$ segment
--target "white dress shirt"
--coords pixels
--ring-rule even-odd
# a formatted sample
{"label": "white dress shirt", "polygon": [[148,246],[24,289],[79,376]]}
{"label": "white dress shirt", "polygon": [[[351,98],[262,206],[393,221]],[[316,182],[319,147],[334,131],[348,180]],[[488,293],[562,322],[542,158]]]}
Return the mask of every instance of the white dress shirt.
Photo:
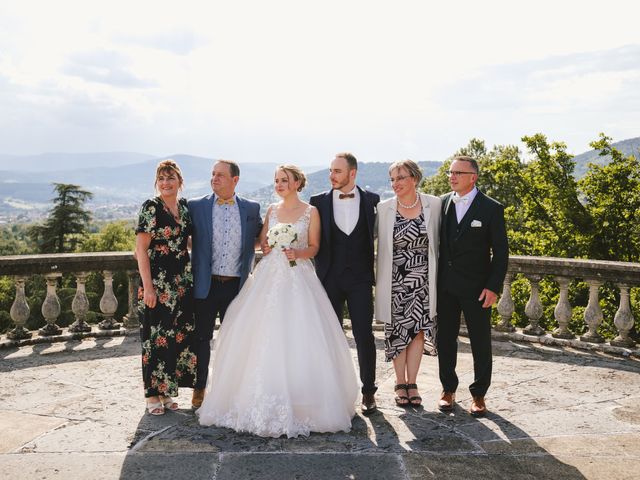
{"label": "white dress shirt", "polygon": [[333,210],[334,220],[339,229],[347,235],[350,235],[355,228],[359,218],[360,208],[360,196],[357,187],[354,187],[348,194],[354,193],[354,198],[346,198],[340,199],[338,196],[344,192],[333,189]]}
{"label": "white dress shirt", "polygon": [[475,197],[478,191],[475,186],[471,191],[466,194],[467,195],[460,196],[456,193],[454,193],[453,197],[462,199],[459,201],[453,200],[456,210],[456,215],[458,223],[460,223],[464,217]]}

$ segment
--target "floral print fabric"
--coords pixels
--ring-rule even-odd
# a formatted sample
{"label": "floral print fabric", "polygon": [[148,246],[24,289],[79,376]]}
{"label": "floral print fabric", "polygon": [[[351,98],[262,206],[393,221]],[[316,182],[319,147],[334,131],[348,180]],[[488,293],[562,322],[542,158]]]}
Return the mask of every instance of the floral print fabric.
{"label": "floral print fabric", "polygon": [[196,357],[191,348],[191,337],[194,331],[192,288],[193,281],[186,241],[191,233],[192,226],[185,198],[178,201],[179,219],[175,218],[159,197],[145,201],[140,212],[136,233],[147,233],[151,235],[151,242],[148,249],[152,281],[159,300],[153,310],[145,306],[142,300],[142,286],[138,292],[139,302],[140,330],[142,346],[142,371],[146,398],[161,395],[174,396],[178,395],[178,387],[194,387],[196,371]]}

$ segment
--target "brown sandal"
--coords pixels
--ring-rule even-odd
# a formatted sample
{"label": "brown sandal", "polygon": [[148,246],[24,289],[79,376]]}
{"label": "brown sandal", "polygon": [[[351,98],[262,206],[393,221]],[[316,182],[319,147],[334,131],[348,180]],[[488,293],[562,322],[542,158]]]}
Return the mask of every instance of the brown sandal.
{"label": "brown sandal", "polygon": [[405,407],[410,405],[410,400],[408,396],[407,388],[407,384],[397,384],[394,388],[395,393],[396,392],[400,390],[401,390],[405,391],[406,395],[398,395],[394,398],[396,405],[400,406],[401,407]]}

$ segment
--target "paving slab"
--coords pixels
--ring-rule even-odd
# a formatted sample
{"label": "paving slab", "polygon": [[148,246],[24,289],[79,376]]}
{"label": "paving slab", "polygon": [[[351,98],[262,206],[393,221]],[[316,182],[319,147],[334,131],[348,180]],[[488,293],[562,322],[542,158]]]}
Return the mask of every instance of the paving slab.
{"label": "paving slab", "polygon": [[[0,417],[0,458],[3,478],[38,479],[60,478],[123,479],[164,478],[217,479],[400,479],[453,478],[620,479],[640,477],[640,360],[539,344],[519,344],[512,341],[494,342],[494,381],[486,399],[490,412],[484,419],[475,419],[466,412],[471,398],[466,386],[472,381],[473,368],[468,339],[460,338],[458,370],[460,382],[455,411],[445,415],[435,409],[440,390],[437,372],[437,358],[424,357],[418,382],[424,401],[423,407],[400,408],[393,403],[395,378],[391,364],[384,362],[382,332],[376,332],[379,412],[366,417],[358,413],[353,419],[351,431],[297,438],[263,438],[222,428],[200,426],[190,406],[191,389],[182,389],[177,399],[181,409],[156,418],[145,413],[140,368],[140,345],[136,334],[109,339],[94,338],[0,350],[0,391],[4,392]],[[356,357],[353,339],[347,331],[354,361]]]}

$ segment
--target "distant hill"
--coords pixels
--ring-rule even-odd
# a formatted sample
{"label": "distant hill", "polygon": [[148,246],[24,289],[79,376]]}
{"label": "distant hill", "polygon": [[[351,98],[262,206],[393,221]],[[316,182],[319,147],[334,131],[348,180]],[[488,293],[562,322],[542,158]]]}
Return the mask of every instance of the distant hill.
{"label": "distant hill", "polygon": [[[378,162],[366,163],[358,162],[357,184],[366,189],[379,194],[383,200],[394,195],[389,183],[388,169],[391,163]],[[300,196],[306,201],[313,195],[330,189],[329,177],[329,169],[326,168],[319,171],[307,174],[307,184]],[[273,186],[271,184],[251,193],[251,198],[260,202],[264,214],[268,205],[278,200],[277,196],[274,192]],[[422,169],[424,177],[434,176],[442,162],[417,162]]]}
{"label": "distant hill", "polygon": [[[605,156],[601,157],[599,154],[600,150],[591,150],[573,157],[576,165],[574,174],[576,178],[580,178],[585,175],[588,170],[588,164],[592,163],[600,165],[605,165],[611,161],[611,156]],[[640,160],[640,137],[636,137],[630,139],[622,140],[611,145],[621,152],[626,156],[633,155]]]}
{"label": "distant hill", "polygon": [[[40,171],[36,174],[28,171],[0,171],[0,217],[11,217],[22,211],[30,218],[36,218],[44,213],[50,206],[50,201],[54,196],[51,182],[79,184],[83,189],[93,192],[94,197],[89,203],[90,208],[101,218],[112,218],[108,211],[123,212],[122,207],[126,205],[125,212],[135,212],[143,200],[154,195],[154,176],[157,163],[166,158],[173,158],[180,166],[185,180],[184,197],[195,197],[211,192],[210,182],[213,159],[179,154],[167,157],[147,159],[137,163],[113,166],[103,166]],[[241,168],[241,178],[237,189],[240,194],[247,194],[273,183],[273,173],[276,167],[276,163],[242,163]]]}
{"label": "distant hill", "polygon": [[99,167],[105,166],[108,167],[132,164],[155,158],[154,156],[142,153],[128,152],[100,152],[98,153],[45,153],[37,155],[12,155],[0,154],[0,170],[19,170],[23,172],[37,172],[61,170],[68,170],[86,167],[88,165]]}

